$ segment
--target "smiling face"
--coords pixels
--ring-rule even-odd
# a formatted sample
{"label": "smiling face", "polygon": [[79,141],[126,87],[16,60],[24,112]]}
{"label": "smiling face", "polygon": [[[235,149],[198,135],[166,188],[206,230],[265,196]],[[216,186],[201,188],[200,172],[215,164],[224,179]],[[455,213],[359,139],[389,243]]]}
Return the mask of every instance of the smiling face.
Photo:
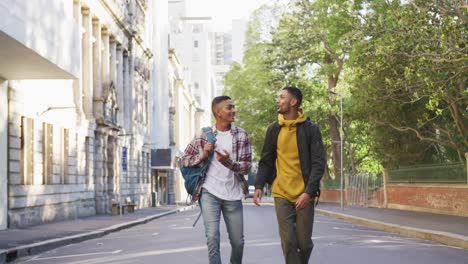
{"label": "smiling face", "polygon": [[286,114],[290,112],[297,103],[297,99],[292,96],[287,90],[282,90],[279,94],[277,98],[277,113],[285,115]]}
{"label": "smiling face", "polygon": [[217,120],[219,120],[231,123],[235,121],[235,115],[236,111],[235,106],[232,100],[228,99],[221,102],[215,106],[215,116]]}

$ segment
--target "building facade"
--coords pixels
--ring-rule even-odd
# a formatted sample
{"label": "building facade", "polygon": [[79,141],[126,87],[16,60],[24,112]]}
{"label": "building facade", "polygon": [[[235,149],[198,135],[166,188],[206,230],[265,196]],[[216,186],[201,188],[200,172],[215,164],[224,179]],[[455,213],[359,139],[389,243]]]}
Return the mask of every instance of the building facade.
{"label": "building facade", "polygon": [[211,66],[212,66],[215,78],[215,85],[216,87],[215,92],[215,96],[223,95],[224,91],[224,77],[229,70],[232,62],[232,38],[230,33],[220,32],[212,32],[208,35],[210,36],[211,52]]}
{"label": "building facade", "polygon": [[231,30],[232,38],[232,61],[236,62],[240,64],[243,64],[244,49],[245,40],[245,36],[247,29],[247,21],[246,21],[242,19],[234,19],[232,22],[232,32]]}
{"label": "building facade", "polygon": [[152,53],[150,25],[152,21],[151,0],[58,0],[16,1],[0,0],[0,42],[2,46],[0,66],[0,196],[0,229],[19,227],[97,214],[109,214],[113,203],[122,203],[129,198],[140,207],[151,206],[150,150],[151,146],[150,127]]}
{"label": "building facade", "polygon": [[[185,149],[196,133],[201,130],[201,121],[204,112],[200,107],[198,102],[195,98],[193,91],[186,84],[183,78],[183,67],[174,50],[170,50],[169,55],[169,83],[171,98],[170,102],[171,106],[170,130],[171,148],[173,159],[176,163],[178,158],[182,156]],[[173,180],[171,180],[170,189],[172,201],[179,202],[185,202],[188,195],[185,189],[183,179],[179,169],[173,170]]]}
{"label": "building facade", "polygon": [[186,0],[170,0],[169,5],[170,39],[170,48],[175,50],[183,66],[184,72],[184,79],[189,87],[193,92],[203,112],[201,120],[201,124],[204,126],[211,124],[211,101],[215,93],[215,79],[213,70],[211,66],[211,49],[209,37],[211,17],[188,17],[186,13]]}

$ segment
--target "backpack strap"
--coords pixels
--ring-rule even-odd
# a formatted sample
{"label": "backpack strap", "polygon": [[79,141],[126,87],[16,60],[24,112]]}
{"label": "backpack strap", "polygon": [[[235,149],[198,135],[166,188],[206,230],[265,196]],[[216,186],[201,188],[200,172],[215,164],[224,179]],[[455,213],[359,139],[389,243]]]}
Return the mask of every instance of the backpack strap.
{"label": "backpack strap", "polygon": [[[215,144],[216,140],[216,139],[211,128],[209,127],[205,127],[201,130],[207,135],[207,139],[209,143],[214,144]],[[212,159],[214,155],[213,151],[212,153],[209,154],[207,161],[204,162],[202,166],[202,171],[205,171],[211,162]],[[197,217],[195,221],[192,226],[193,227],[195,227],[202,214],[202,206],[200,198],[198,201],[200,209],[200,212]]]}
{"label": "backpack strap", "polygon": [[207,135],[207,139],[209,143],[214,144],[216,141],[216,139],[211,128],[212,127],[205,127],[201,130]]}
{"label": "backpack strap", "polygon": [[195,227],[202,214],[202,205],[200,200],[199,198],[198,202],[200,209],[200,211],[197,217],[192,226],[193,227]]}
{"label": "backpack strap", "polygon": [[[214,145],[216,141],[216,139],[211,128],[209,127],[205,127],[201,130],[207,135],[207,138],[208,142]],[[202,171],[205,171],[210,163],[214,155],[214,151],[210,153],[209,153],[207,161],[203,163]]]}

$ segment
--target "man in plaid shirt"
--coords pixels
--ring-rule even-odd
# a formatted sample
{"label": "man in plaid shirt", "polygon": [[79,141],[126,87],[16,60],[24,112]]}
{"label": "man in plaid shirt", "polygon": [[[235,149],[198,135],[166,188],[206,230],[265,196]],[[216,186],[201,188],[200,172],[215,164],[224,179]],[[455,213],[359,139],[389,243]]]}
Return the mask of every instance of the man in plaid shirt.
{"label": "man in plaid shirt", "polygon": [[212,100],[212,110],[217,123],[211,128],[216,138],[216,146],[208,143],[206,134],[202,132],[195,136],[187,147],[181,160],[182,164],[188,167],[197,165],[208,158],[210,152],[215,151],[215,158],[211,162],[205,174],[200,179],[195,193],[192,198],[193,202],[200,199],[207,241],[209,260],[209,264],[216,264],[221,263],[220,252],[220,237],[219,228],[221,211],[225,220],[231,246],[231,252],[230,263],[235,264],[242,263],[244,243],[242,198],[248,194],[248,186],[244,176],[251,169],[251,144],[246,131],[233,125],[235,118],[235,105],[229,96],[218,96]]}

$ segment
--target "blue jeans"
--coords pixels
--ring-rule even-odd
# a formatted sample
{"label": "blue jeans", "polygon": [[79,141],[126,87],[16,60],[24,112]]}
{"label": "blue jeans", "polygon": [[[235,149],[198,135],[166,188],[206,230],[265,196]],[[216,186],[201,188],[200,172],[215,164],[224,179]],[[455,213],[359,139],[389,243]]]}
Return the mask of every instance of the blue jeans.
{"label": "blue jeans", "polygon": [[205,234],[207,239],[207,243],[209,259],[209,264],[221,264],[220,249],[220,233],[219,228],[221,211],[226,225],[231,247],[231,251],[230,264],[241,264],[242,262],[244,243],[243,220],[243,206],[241,200],[231,201],[227,201],[219,198],[213,195],[204,189],[202,189],[202,194],[200,200],[205,229]]}

